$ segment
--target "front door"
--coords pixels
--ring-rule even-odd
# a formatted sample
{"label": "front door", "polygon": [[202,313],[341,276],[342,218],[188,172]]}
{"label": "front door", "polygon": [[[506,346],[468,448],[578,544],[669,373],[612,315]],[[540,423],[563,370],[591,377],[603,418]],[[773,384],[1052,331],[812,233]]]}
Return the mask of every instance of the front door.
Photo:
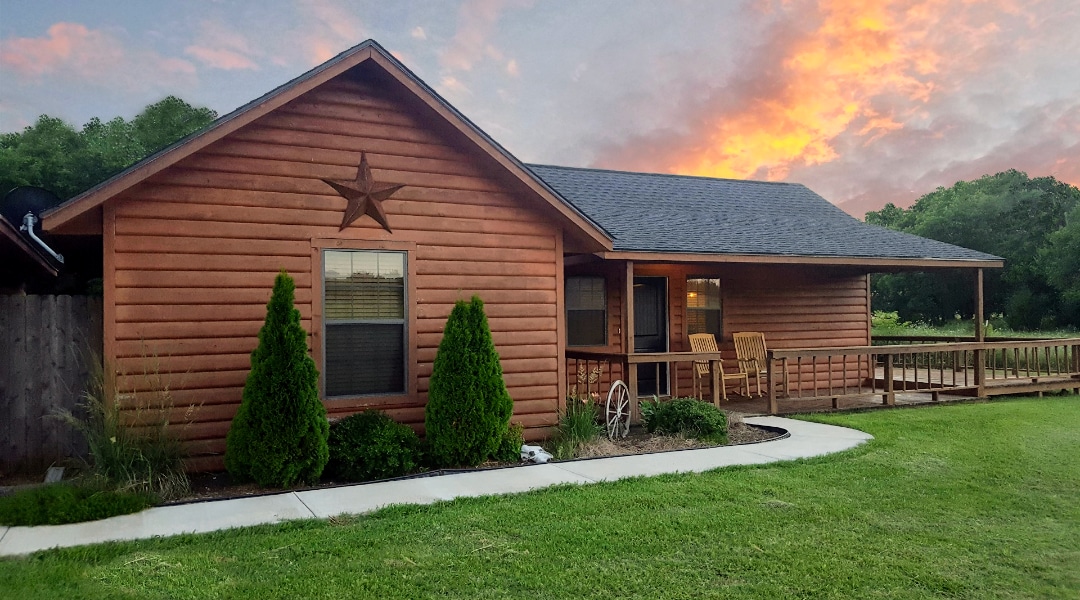
{"label": "front door", "polygon": [[[667,279],[662,277],[634,277],[634,353],[666,352],[668,348],[667,309]],[[638,365],[638,393],[643,396],[666,395],[668,388],[667,363],[643,363]]]}

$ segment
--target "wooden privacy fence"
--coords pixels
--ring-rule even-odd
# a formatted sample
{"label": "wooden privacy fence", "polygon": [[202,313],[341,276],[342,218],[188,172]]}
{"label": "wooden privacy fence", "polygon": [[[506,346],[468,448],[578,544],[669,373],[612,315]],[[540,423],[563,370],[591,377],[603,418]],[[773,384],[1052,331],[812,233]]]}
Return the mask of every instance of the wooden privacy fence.
{"label": "wooden privacy fence", "polygon": [[92,369],[89,361],[91,352],[100,358],[102,350],[102,300],[94,296],[0,296],[0,474],[17,472],[38,473],[54,462],[85,453],[85,441],[67,425],[49,415],[60,409],[75,410]]}

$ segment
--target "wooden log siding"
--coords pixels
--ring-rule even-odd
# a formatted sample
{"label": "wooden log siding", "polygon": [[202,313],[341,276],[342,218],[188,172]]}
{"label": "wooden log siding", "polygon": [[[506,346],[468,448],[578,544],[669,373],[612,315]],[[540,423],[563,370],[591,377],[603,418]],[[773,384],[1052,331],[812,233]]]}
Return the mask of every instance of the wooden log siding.
{"label": "wooden log siding", "polygon": [[[321,273],[311,271],[314,239],[414,244],[415,295],[410,304],[417,363],[408,370],[418,389],[415,397],[345,399],[326,402],[331,417],[341,417],[371,405],[422,431],[428,381],[442,330],[454,302],[477,294],[483,299],[515,408],[513,420],[525,424],[527,437],[534,440],[555,422],[559,384],[556,296],[561,231],[509,186],[480,154],[424,117],[424,109],[383,90],[344,80],[319,88],[136,186],[115,201],[110,242],[116,254],[106,262],[106,293],[115,303],[107,335],[122,370],[138,373],[149,356],[180,409],[193,405],[194,423],[181,429],[196,469],[220,468],[225,435],[240,398],[274,278],[283,267],[296,279],[296,303],[309,334],[319,321],[313,318],[313,300],[321,296]],[[338,233],[345,202],[319,178],[352,179],[362,150],[367,152],[376,181],[407,185],[383,204],[395,232],[389,233],[366,217]],[[133,392],[124,401],[133,407],[150,396],[152,384],[137,376],[126,376],[119,383]]]}
{"label": "wooden log siding", "polygon": [[[869,312],[870,298],[866,275],[830,268],[793,268],[773,265],[733,266],[635,263],[635,274],[639,276],[660,276],[668,278],[669,302],[669,344],[672,352],[690,351],[686,326],[686,277],[721,278],[723,340],[718,340],[727,372],[735,372],[737,365],[731,333],[741,331],[763,331],[770,349],[819,348],[866,345],[870,342]],[[846,366],[837,356],[830,365],[827,360],[814,365],[809,361],[789,364],[791,390],[812,389],[814,380],[826,382],[829,369],[834,373],[833,381],[840,385],[845,379],[851,387],[870,376],[869,365],[850,356]],[[608,273],[609,317],[612,306],[621,306],[622,280],[606,267],[580,266],[574,274]],[[679,396],[692,394],[693,384],[691,364],[673,365]],[[591,348],[587,350],[622,352],[618,337],[609,336],[611,344],[607,349]],[[574,363],[572,359],[567,361],[571,370]]]}

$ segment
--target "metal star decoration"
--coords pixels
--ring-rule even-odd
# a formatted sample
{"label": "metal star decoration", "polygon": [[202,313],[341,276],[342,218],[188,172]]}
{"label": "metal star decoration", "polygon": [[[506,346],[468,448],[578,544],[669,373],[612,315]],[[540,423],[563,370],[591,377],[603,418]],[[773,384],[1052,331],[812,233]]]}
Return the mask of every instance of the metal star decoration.
{"label": "metal star decoration", "polygon": [[375,183],[366,157],[366,152],[361,152],[361,158],[356,177],[354,181],[339,181],[327,179],[321,179],[348,201],[347,205],[339,231],[343,230],[357,219],[365,214],[369,215],[385,229],[392,233],[386,214],[382,206],[382,201],[387,199],[405,185],[384,185]]}

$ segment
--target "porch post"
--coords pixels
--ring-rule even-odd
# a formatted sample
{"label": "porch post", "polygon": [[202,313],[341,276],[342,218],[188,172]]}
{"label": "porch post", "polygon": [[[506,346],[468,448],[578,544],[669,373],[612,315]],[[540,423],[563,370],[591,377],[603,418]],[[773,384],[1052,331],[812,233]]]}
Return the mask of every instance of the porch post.
{"label": "porch post", "polygon": [[[634,340],[635,334],[634,311],[634,262],[627,260],[625,266],[625,277],[623,297],[624,319],[624,352],[628,355],[634,354]],[[631,420],[637,422],[640,417],[638,410],[638,389],[637,374],[638,364],[627,361],[626,368],[627,385],[631,401]]]}
{"label": "porch post", "polygon": [[975,336],[977,342],[985,342],[984,293],[984,277],[983,268],[976,269],[975,302],[974,316],[975,322]]}
{"label": "porch post", "polygon": [[[984,312],[984,274],[982,268],[977,268],[976,273],[975,298],[975,308],[974,312],[975,326],[974,332],[977,343],[985,343]],[[978,347],[975,351],[975,366],[974,378],[977,396],[981,398],[986,396],[984,386],[985,376],[986,350]]]}

